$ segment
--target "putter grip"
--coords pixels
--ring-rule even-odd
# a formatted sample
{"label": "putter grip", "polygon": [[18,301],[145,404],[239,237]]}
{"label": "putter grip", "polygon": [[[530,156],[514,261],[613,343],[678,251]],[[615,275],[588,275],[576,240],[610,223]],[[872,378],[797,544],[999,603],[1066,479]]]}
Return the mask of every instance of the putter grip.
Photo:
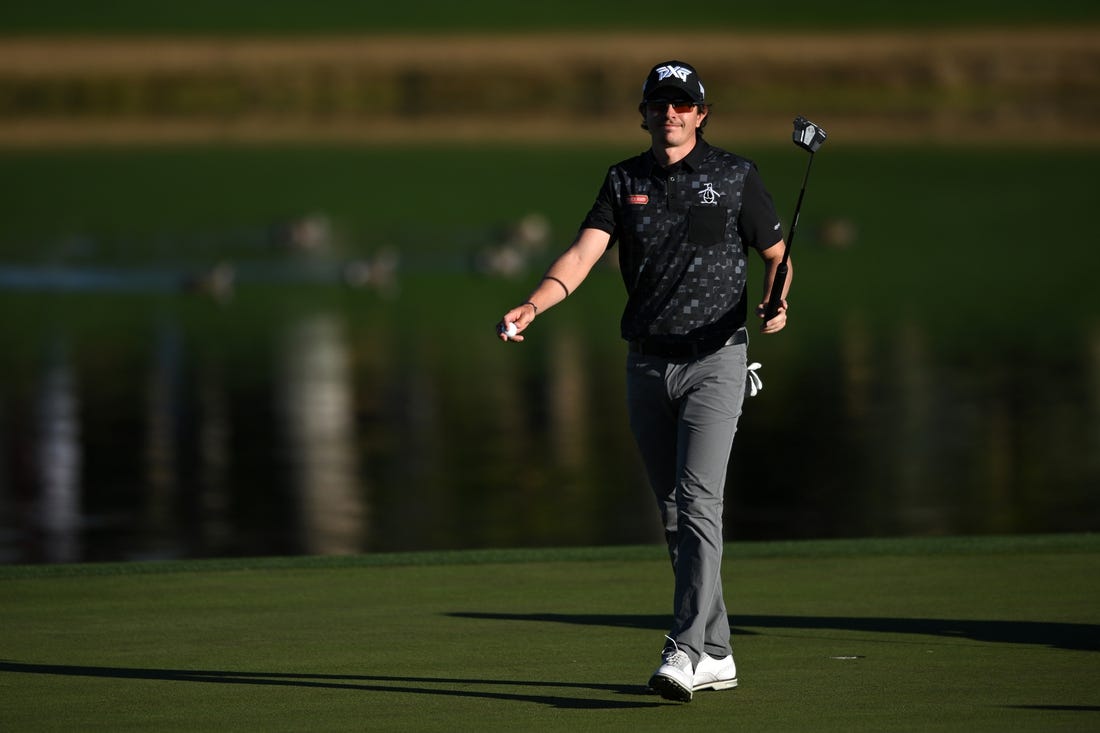
{"label": "putter grip", "polygon": [[769,299],[765,308],[764,319],[765,323],[776,315],[781,305],[783,289],[788,275],[788,267],[786,262],[781,262],[777,267],[773,280]]}

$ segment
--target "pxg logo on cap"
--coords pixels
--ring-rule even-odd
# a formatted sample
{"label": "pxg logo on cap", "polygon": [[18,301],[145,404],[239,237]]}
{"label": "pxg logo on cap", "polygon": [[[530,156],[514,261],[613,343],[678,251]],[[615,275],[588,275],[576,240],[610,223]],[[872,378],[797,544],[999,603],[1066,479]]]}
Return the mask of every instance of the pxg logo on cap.
{"label": "pxg logo on cap", "polygon": [[665,88],[675,89],[687,95],[691,101],[702,104],[705,100],[705,89],[696,71],[691,65],[681,61],[672,60],[656,65],[651,71],[643,87],[643,101],[650,99],[657,90]]}

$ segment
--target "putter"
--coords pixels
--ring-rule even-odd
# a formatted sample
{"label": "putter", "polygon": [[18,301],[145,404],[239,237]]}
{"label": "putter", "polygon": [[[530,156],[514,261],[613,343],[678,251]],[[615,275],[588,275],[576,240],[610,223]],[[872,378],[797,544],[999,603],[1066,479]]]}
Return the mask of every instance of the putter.
{"label": "putter", "polygon": [[776,270],[768,303],[765,309],[764,323],[776,315],[781,304],[783,290],[788,274],[788,260],[793,244],[800,211],[815,152],[819,149],[826,139],[826,132],[819,126],[811,122],[804,117],[798,116],[793,120],[794,130],[791,138],[797,146],[809,152],[810,156],[808,162],[794,212],[782,259]]}

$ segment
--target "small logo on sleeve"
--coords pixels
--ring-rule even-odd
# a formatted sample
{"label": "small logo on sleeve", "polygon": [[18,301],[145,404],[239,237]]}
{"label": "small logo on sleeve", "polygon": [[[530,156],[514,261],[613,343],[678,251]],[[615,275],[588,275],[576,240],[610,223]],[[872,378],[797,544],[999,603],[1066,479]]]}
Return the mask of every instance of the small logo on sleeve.
{"label": "small logo on sleeve", "polygon": [[649,199],[648,195],[642,194],[637,194],[633,195],[629,195],[627,201],[629,204],[636,205],[644,205],[648,203]]}

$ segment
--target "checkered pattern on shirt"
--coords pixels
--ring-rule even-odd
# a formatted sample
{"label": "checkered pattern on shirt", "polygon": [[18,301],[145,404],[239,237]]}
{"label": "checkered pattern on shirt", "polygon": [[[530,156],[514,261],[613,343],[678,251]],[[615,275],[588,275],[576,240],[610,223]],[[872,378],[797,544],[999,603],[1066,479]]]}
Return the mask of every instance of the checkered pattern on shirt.
{"label": "checkered pattern on shirt", "polygon": [[[747,249],[743,241],[742,198],[748,175],[759,176],[752,161],[701,142],[685,160],[667,170],[658,166],[649,152],[611,166],[599,198],[583,224],[612,232],[612,241],[618,243],[620,268],[629,297],[622,318],[622,336],[628,340],[657,336],[672,340],[699,339],[721,333],[731,333],[745,323],[747,312],[746,297]],[[692,219],[707,219],[710,226],[692,226]]]}

